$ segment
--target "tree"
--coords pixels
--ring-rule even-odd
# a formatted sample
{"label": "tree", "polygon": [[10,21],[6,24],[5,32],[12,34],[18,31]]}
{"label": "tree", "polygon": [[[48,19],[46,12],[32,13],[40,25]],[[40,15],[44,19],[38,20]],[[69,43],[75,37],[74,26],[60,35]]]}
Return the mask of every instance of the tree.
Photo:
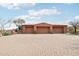
{"label": "tree", "polygon": [[16,19],[12,22],[18,27],[18,30],[21,30],[22,23],[23,25],[25,23],[25,20],[23,19],[18,18],[20,19]]}
{"label": "tree", "polygon": [[79,25],[79,21],[77,20],[73,20],[75,21],[70,21],[69,24],[73,27],[74,31],[74,34],[77,34],[77,28]]}
{"label": "tree", "polygon": [[5,28],[7,24],[10,28],[10,24],[8,24],[12,21],[10,20],[0,19],[0,31],[1,35],[4,35],[5,31]]}

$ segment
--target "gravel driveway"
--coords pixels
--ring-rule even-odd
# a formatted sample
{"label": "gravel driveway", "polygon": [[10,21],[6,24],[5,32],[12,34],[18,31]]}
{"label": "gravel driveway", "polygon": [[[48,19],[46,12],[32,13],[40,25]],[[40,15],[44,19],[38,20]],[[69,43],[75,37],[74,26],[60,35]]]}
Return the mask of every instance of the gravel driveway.
{"label": "gravel driveway", "polygon": [[79,35],[75,36],[77,35],[60,34],[16,34],[14,35],[8,36],[0,37],[0,55],[4,55],[15,56],[15,55],[20,56],[50,56],[54,55],[59,56],[57,55],[62,56],[67,55],[65,56],[70,55],[71,57],[71,55],[75,56],[79,56]]}

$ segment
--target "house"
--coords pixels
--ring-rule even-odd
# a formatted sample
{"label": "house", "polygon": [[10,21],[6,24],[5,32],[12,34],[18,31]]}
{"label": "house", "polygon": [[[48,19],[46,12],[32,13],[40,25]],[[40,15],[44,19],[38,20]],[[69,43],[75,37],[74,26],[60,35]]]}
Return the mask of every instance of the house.
{"label": "house", "polygon": [[66,33],[67,31],[67,25],[54,25],[46,23],[37,23],[39,24],[36,24],[32,25],[34,24],[26,25],[22,25],[22,32],[25,33]]}

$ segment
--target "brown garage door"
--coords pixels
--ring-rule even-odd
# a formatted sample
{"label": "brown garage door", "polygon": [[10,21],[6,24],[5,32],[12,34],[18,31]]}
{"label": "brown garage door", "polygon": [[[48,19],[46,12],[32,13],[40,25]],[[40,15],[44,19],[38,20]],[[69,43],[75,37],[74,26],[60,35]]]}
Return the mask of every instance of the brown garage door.
{"label": "brown garage door", "polygon": [[48,27],[37,27],[37,33],[49,33],[50,28]]}
{"label": "brown garage door", "polygon": [[64,33],[64,31],[63,27],[53,27],[53,32],[56,33]]}
{"label": "brown garage door", "polygon": [[33,27],[26,27],[26,33],[33,33]]}

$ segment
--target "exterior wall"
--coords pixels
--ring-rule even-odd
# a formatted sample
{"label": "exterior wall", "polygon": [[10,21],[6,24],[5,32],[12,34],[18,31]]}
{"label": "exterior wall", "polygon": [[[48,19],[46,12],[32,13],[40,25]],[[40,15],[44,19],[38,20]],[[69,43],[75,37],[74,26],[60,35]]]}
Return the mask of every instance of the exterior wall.
{"label": "exterior wall", "polygon": [[67,33],[67,26],[64,26],[64,33]]}
{"label": "exterior wall", "polygon": [[36,26],[41,26],[45,27],[50,26],[50,24],[44,23],[41,23],[33,25]]}
{"label": "exterior wall", "polygon": [[24,24],[22,27],[22,32],[25,33],[26,33],[26,26]]}
{"label": "exterior wall", "polygon": [[66,33],[67,31],[67,26],[65,25],[52,25],[44,23],[40,23],[42,24],[30,25],[24,25],[22,26],[23,32],[24,33]]}

